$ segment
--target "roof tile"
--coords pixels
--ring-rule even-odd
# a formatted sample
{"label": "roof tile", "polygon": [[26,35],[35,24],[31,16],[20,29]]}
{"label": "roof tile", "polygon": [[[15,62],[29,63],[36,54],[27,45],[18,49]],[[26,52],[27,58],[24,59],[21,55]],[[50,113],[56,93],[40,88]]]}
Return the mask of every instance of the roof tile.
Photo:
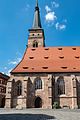
{"label": "roof tile", "polygon": [[[27,48],[26,52],[25,53],[21,62],[13,69],[11,73],[16,73],[20,72],[18,73],[22,72],[20,73],[29,72],[80,72],[80,62],[79,57],[80,59],[79,55],[80,57],[80,47],[47,47],[49,48],[45,47],[39,47],[37,48]],[[29,59],[31,59],[32,57],[32,60]],[[31,55],[31,58],[30,57]],[[34,58],[36,59],[33,59]],[[74,59],[75,58],[77,59]]]}

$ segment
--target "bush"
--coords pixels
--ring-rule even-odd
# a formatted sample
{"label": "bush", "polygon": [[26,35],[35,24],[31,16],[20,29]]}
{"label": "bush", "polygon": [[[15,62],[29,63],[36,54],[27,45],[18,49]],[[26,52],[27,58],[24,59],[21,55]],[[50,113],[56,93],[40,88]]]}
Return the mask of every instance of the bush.
{"label": "bush", "polygon": [[61,108],[60,107],[58,102],[54,102],[53,107],[55,109]]}

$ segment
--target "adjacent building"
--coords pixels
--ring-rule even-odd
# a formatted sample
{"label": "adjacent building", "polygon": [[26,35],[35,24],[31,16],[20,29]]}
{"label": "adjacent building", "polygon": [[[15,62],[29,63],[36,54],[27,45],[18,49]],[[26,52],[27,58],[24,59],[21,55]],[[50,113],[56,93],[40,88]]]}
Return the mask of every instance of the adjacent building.
{"label": "adjacent building", "polygon": [[44,30],[41,25],[40,15],[38,3],[38,0],[36,0],[36,4],[35,9],[33,24],[32,28],[30,29],[29,30],[28,44],[23,57],[20,63],[11,71],[11,75],[9,80],[8,80],[6,92],[6,100],[5,107],[8,108],[16,108],[20,107],[25,108],[52,108],[54,102],[58,102],[61,107],[68,107],[72,109],[80,107],[80,47],[74,47],[76,46],[70,47],[46,47],[45,44],[45,39]]}
{"label": "adjacent building", "polygon": [[6,92],[6,88],[7,82],[9,78],[10,77],[4,74],[0,73],[0,107],[4,107],[5,105],[5,100]]}

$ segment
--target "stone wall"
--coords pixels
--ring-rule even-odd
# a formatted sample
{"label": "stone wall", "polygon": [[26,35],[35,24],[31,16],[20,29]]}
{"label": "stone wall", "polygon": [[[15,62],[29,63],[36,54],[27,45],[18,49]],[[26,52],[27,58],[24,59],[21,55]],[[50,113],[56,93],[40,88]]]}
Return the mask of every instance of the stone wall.
{"label": "stone wall", "polygon": [[[80,77],[78,73],[74,74],[66,73],[58,73],[50,74],[45,73],[41,74],[17,74],[11,75],[11,76],[7,84],[6,97],[6,103],[5,107],[17,107],[19,104],[19,100],[17,99],[22,99],[22,103],[21,103],[23,108],[34,108],[35,106],[35,101],[36,97],[40,97],[42,101],[42,108],[52,108],[52,106],[54,103],[55,102],[59,102],[60,106],[63,107],[67,106],[68,107],[74,109],[72,108],[77,108],[80,104]],[[61,76],[63,76],[65,83],[65,94],[61,95],[58,95],[57,79]],[[17,96],[16,85],[16,83],[19,79],[22,83],[22,98]],[[35,79],[38,79],[39,77],[42,81],[42,89],[39,89],[35,90],[35,84],[34,86]]]}

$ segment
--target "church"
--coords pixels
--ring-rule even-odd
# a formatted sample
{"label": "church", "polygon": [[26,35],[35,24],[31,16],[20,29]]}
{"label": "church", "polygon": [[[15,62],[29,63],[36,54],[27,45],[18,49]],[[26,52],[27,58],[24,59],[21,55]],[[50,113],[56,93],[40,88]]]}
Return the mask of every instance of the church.
{"label": "church", "polygon": [[40,17],[40,13],[39,9],[38,0],[36,0],[36,3],[34,15],[33,25],[31,29],[29,29],[28,44],[26,48],[25,52],[21,61],[20,62],[11,72],[10,78],[7,83],[6,93],[5,104],[5,108],[37,108],[52,109],[55,102],[57,102],[61,108],[68,107],[71,109],[75,109],[80,107],[80,47],[74,47],[76,46],[70,47],[46,47],[45,44],[45,39],[44,30],[42,27]]}

